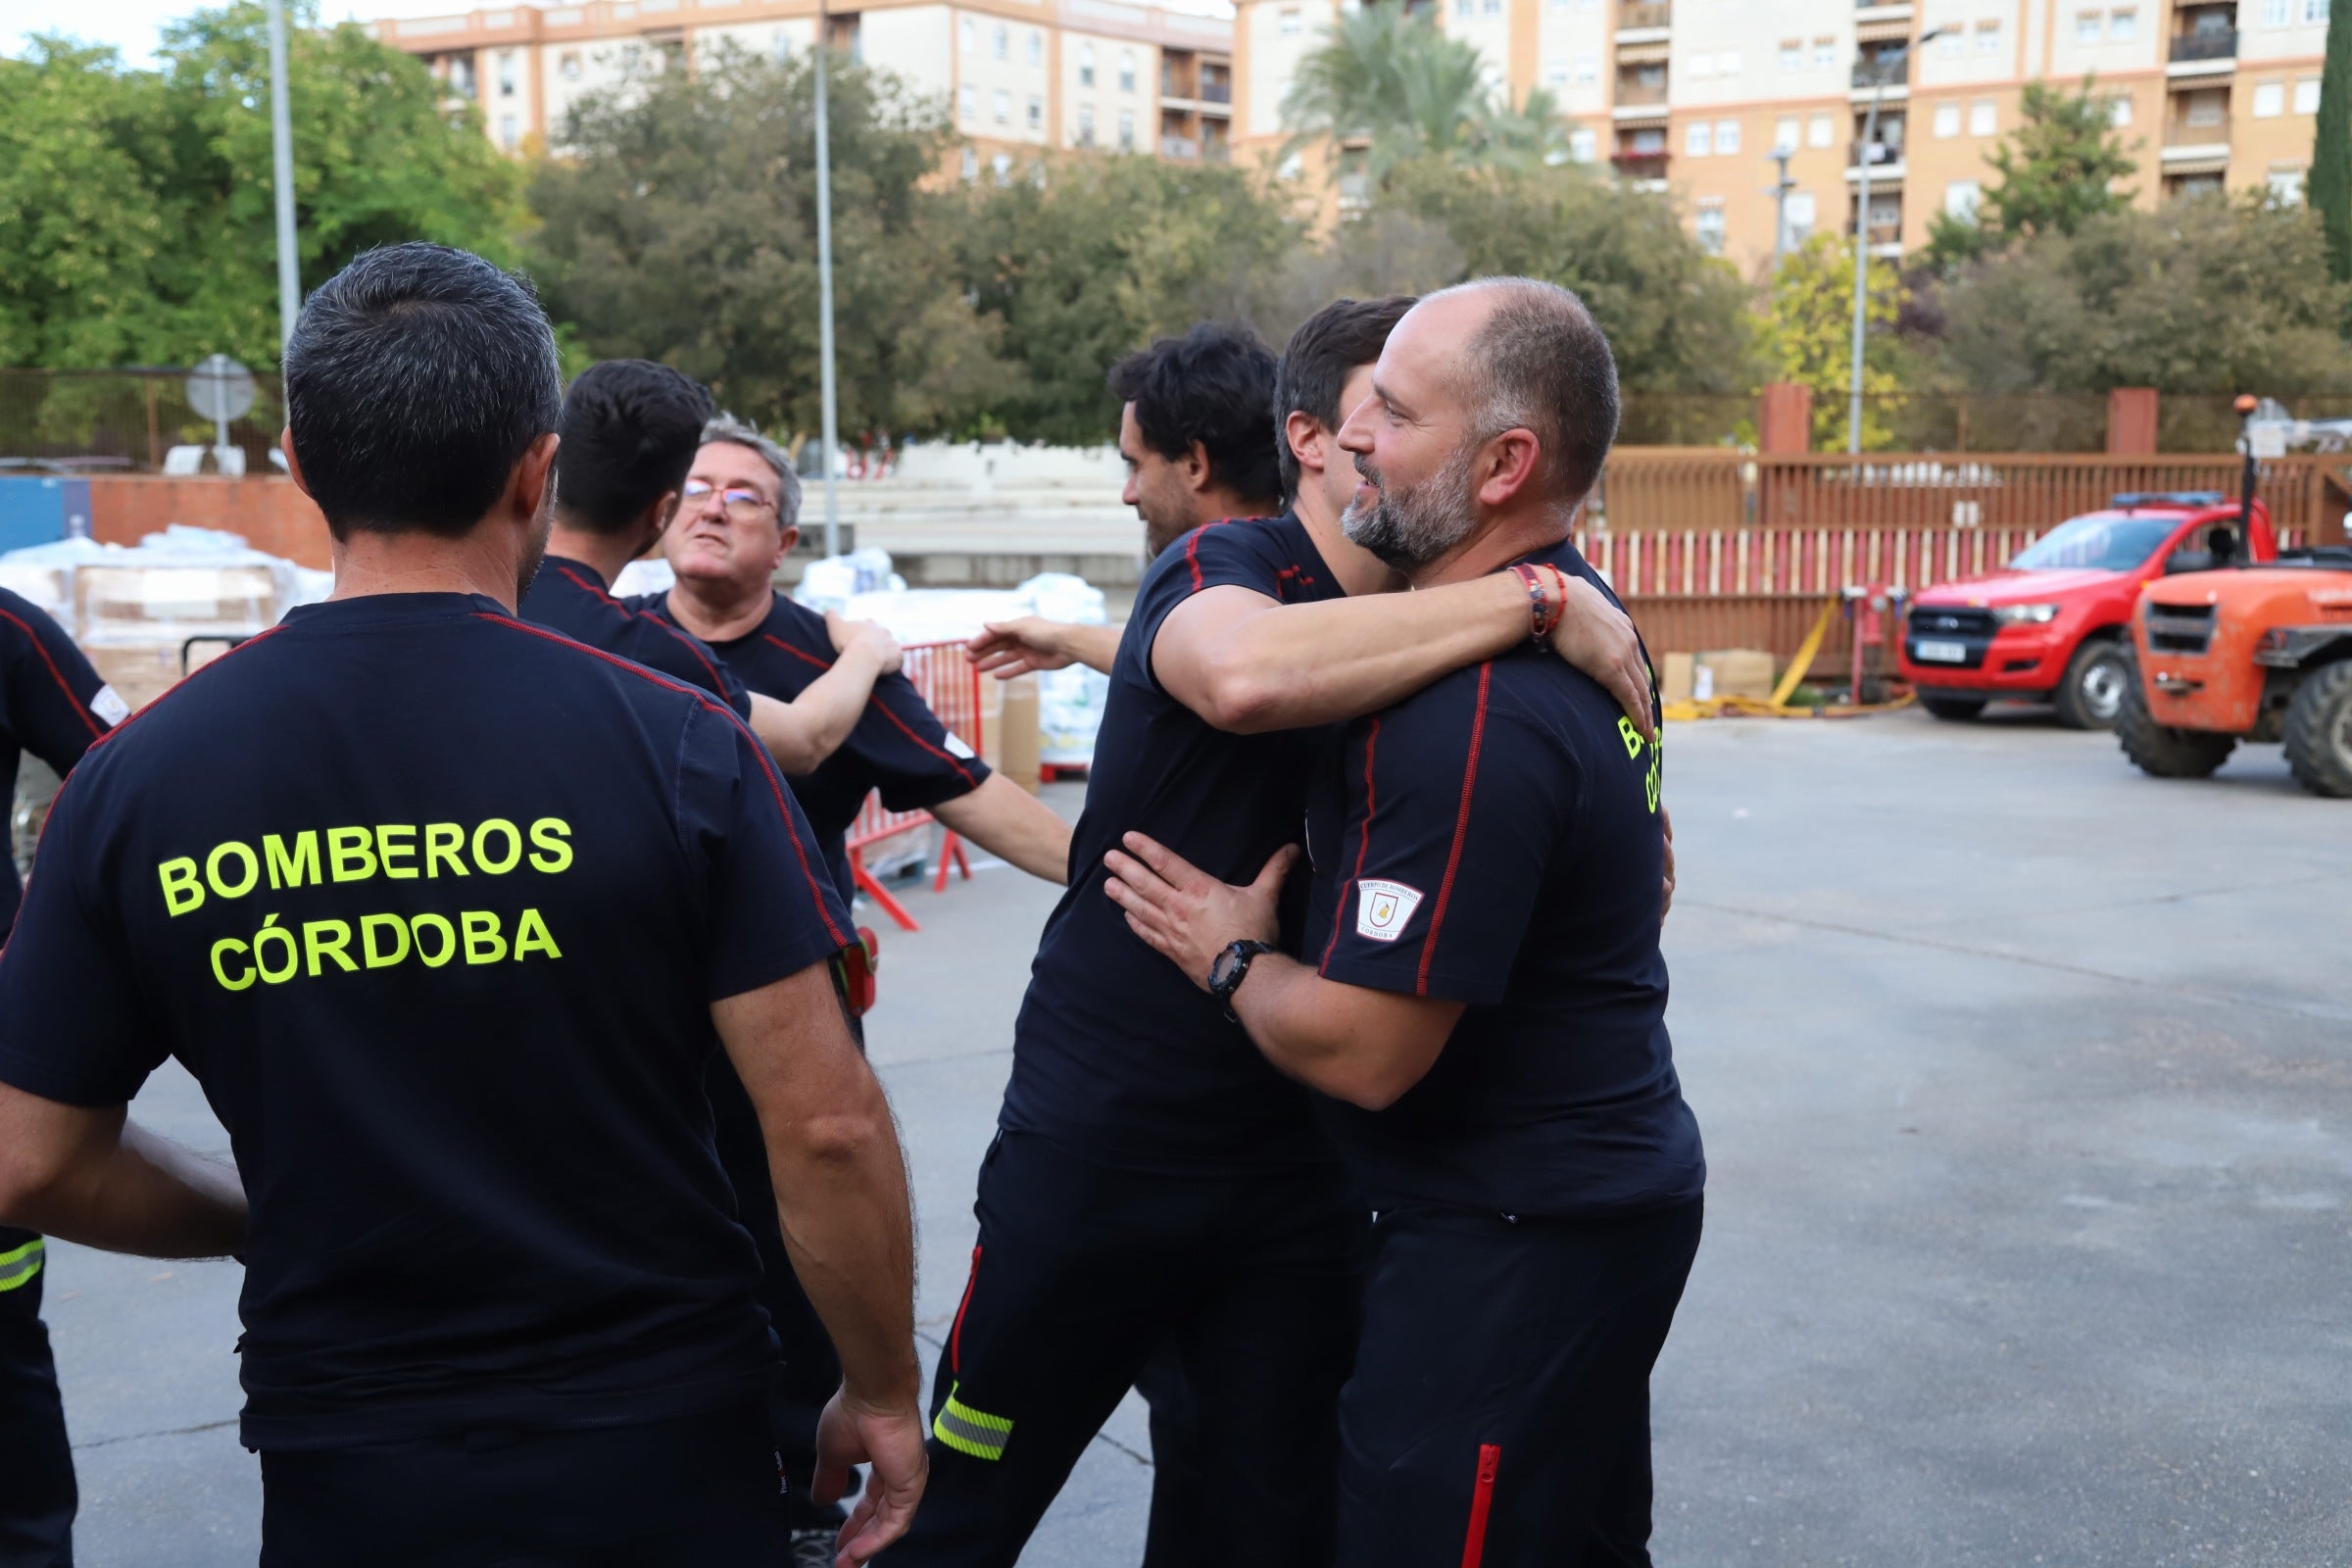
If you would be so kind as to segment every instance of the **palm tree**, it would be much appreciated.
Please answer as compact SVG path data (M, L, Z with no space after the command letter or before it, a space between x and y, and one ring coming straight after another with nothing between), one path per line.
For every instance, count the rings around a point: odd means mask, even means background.
M1281 104L1282 122L1291 132L1285 156L1312 143L1363 149L1362 170L1375 185L1401 163L1429 156L1465 164L1527 165L1566 161L1566 126L1550 94L1536 88L1515 110L1506 100L1497 105L1476 47L1439 31L1432 11L1407 12L1401 0L1376 0L1351 12L1343 12L1323 45L1302 60Z

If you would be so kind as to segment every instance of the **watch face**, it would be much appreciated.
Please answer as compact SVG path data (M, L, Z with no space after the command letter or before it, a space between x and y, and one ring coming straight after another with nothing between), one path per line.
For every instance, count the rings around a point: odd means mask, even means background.
M1209 977L1212 990L1221 990L1228 985L1239 962L1239 955L1229 948L1220 952L1212 961Z

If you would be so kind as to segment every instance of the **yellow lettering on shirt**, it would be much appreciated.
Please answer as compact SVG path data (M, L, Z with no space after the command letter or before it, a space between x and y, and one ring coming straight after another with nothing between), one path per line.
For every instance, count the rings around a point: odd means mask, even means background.
M415 865L395 865L395 857L404 862L416 855L414 843L416 830L414 825L404 824L377 825L374 831L377 856L383 874L388 879L403 880L416 878L419 873Z
M239 898L252 891L260 879L260 865L250 847L240 842L228 841L215 847L206 858L206 881L215 895L224 899ZM231 876L223 876L223 863L228 866ZM241 865L241 875L236 874Z
M198 876L197 864L193 858L179 857L159 863L158 871L169 915L174 917L197 908L204 903L205 894Z
M377 862L373 851L374 836L369 828L359 826L329 828L326 833L327 855L331 879L337 883L369 879L377 873Z
M570 830L568 823L560 818L545 817L534 820L529 830L533 851L529 860L534 869L551 874L562 873L572 864L572 852L568 841Z
M425 875L430 878L439 876L439 865L446 862L452 875L463 876L469 874L461 858L461 852L466 841L465 829L457 823L430 823L425 826Z
M514 823L503 818L490 818L475 826L471 841L472 858L477 869L489 875L503 875L514 869L522 856L522 838ZM502 838L504 842L503 851L495 860L485 846Z
M276 890L318 883L321 878L318 834L314 830L307 830L294 835L292 852L288 852L286 839L276 834L265 835L263 841L271 889Z

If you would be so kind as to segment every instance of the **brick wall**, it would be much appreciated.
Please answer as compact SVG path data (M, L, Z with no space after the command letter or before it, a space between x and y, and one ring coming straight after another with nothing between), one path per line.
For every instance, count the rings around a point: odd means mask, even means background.
M121 475L90 478L91 532L97 540L128 546L172 522L238 533L257 549L322 570L330 565L329 537L321 514L290 480L276 476L246 477Z

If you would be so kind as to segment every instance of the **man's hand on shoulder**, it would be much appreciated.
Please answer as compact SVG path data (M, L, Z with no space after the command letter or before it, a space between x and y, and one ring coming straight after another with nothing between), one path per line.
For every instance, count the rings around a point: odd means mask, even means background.
M1560 657L1603 686L1621 706L1645 740L1655 740L1651 674L1632 619L1603 593L1581 576L1558 572L1565 595L1565 611L1548 638L1551 648Z
M903 663L903 651L894 636L878 622L848 619L829 610L825 614L828 635L838 655L847 655L856 649L874 661L878 674L899 672Z

